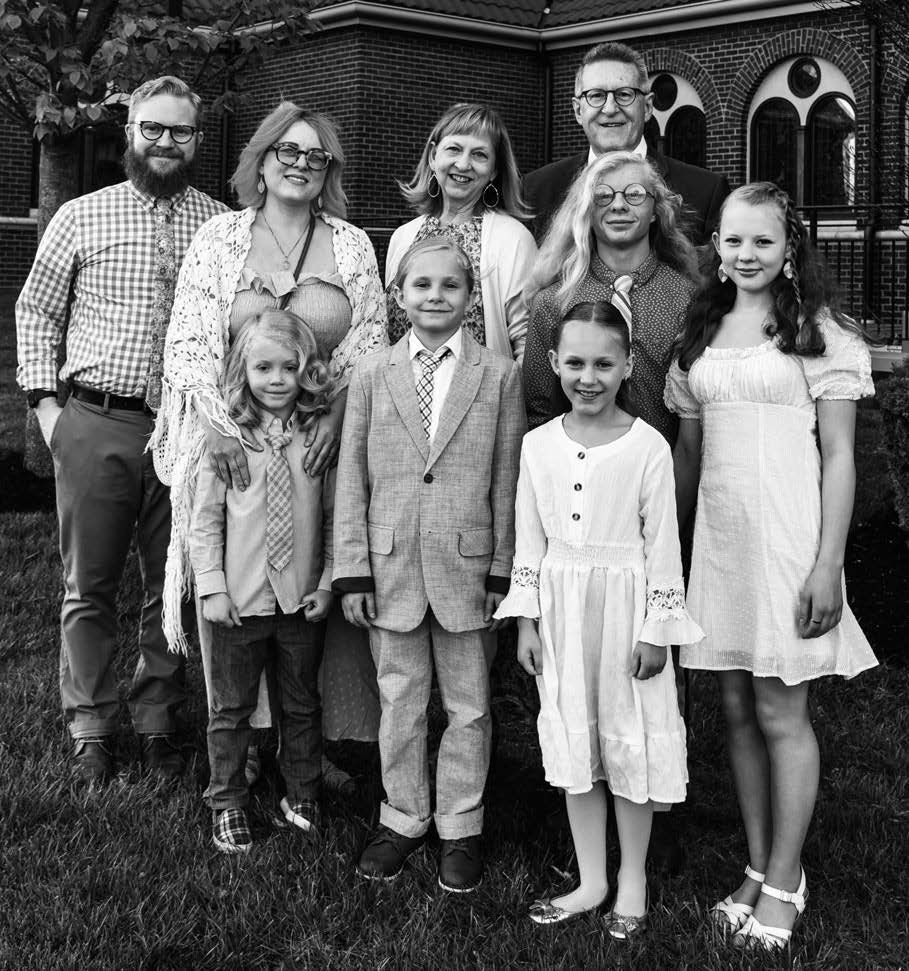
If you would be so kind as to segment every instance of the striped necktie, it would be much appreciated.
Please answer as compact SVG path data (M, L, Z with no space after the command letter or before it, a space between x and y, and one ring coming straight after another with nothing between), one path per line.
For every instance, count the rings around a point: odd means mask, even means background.
M417 382L416 391L423 426L427 437L429 439L431 420L433 395L435 372L442 363L451 353L449 347L445 346L434 354L424 350L418 351L417 358L423 371Z
M155 200L154 214L155 220L155 253L153 305L150 333L150 347L145 398L149 408L155 412L159 408L161 399L161 387L165 338L173 304L177 271L171 198L160 198Z
M630 294L633 284L633 278L629 275L621 275L615 278L613 286L613 293L609 301L620 311L629 329L629 334L631 334L632 324L632 314L630 298Z
M293 551L293 522L291 500L291 483L290 470L285 448L293 439L293 429L275 433L267 432L267 440L272 452L266 468L266 527L267 561L272 568L279 571L285 568L290 561Z

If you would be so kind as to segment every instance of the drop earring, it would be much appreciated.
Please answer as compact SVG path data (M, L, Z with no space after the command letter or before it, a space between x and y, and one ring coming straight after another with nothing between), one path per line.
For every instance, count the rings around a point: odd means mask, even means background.
M728 274L722 264L720 264L717 270L717 275L721 283L727 282L728 278Z
M438 198L441 193L441 188L434 172L432 173L428 182L427 191L427 195L433 199Z
M260 173L257 183L256 187L257 191L260 195L264 195L266 187L263 176Z
M788 258L784 263L782 269L782 273L784 277L788 280L792 280L794 276L794 269L792 261Z

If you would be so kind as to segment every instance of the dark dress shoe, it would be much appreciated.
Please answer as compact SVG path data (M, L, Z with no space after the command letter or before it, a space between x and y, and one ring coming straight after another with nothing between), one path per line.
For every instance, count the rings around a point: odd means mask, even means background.
M438 881L441 888L450 892L462 893L472 891L478 887L482 879L483 867L480 835L476 835L459 839L450 840L442 839L439 862L439 874Z
M177 779L184 772L186 764L182 752L175 742L175 736L171 734L148 734L142 736L141 747L144 770L163 780L169 781Z
M358 874L368 879L377 880L391 880L399 874L408 856L424 842L425 837L409 838L381 824L370 839L362 853L357 866Z
M76 739L74 743L70 769L72 776L77 780L87 784L98 783L104 783L114 775L114 762L113 753L109 746L109 740L105 737Z

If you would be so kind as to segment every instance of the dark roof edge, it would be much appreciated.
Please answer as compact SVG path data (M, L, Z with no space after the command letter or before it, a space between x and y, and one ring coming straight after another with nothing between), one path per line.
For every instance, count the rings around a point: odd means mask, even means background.
M536 49L542 45L550 49L579 45L593 38L603 39L692 30L749 20L785 17L849 6L846 0L809 0L706 0L650 11L602 18L564 26L536 28L517 26L447 14L421 11L372 0L342 0L331 6L318 8L310 14L313 21L328 29L359 25L394 28L456 39L464 39L526 49Z

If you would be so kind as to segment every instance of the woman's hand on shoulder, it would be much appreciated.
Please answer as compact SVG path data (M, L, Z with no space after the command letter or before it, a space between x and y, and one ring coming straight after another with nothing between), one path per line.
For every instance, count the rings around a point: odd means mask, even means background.
M638 680L647 680L659 674L663 669L666 663L668 648L643 641L638 641L632 652L630 676Z
M800 592L799 601L798 627L800 636L805 639L816 638L833 629L840 622L843 607L841 571L838 567L818 561Z
M206 423L205 439L212 467L220 480L229 488L236 487L244 491L249 484L250 479L247 459L243 445L238 438L221 434L218 430ZM244 431L244 439L255 451L262 451L261 447Z
M304 462L304 471L313 478L337 464L343 421L343 412L337 400L329 411L319 416L308 429L304 442L308 449Z

